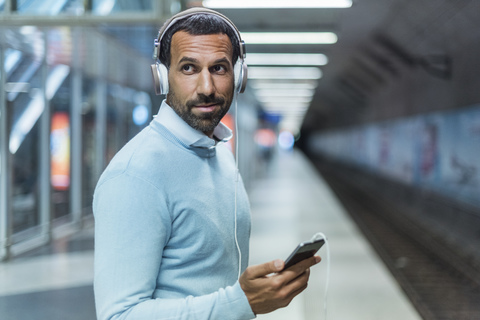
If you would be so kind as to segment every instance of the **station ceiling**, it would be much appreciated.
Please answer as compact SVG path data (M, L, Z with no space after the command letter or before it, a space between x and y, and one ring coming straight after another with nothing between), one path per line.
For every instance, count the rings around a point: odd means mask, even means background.
M347 8L320 8L294 9L290 8L240 9L215 8L231 18L241 32L334 32L339 40L333 44L305 44L285 45L275 44L263 45L247 44L247 63L249 54L261 52L268 53L321 53L327 55L328 63L319 67L323 73L318 82L303 123L307 127L333 127L347 124L358 120L353 115L362 113L369 104L370 97L381 91L384 85L399 77L402 70L410 68L420 68L434 79L444 79L451 76L451 58L448 53L456 47L465 45L467 39L480 38L478 15L480 11L480 3L476 0L354 0L352 6ZM332 112L336 113L335 117L331 116Z

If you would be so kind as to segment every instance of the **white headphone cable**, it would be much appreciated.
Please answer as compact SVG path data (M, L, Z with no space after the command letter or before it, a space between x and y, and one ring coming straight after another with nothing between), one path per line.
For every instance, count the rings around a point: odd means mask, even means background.
M326 274L327 272L326 279L325 287L324 300L324 319L327 320L327 302L329 285L330 273L330 266L331 262L330 257L330 252L329 243L327 238L322 232L318 232L312 237L311 241L322 239L326 242L325 243L327 254L327 269Z
M238 242L237 231L237 192L239 176L238 161L238 148L239 143L238 120L237 96L236 92L234 97L235 103L235 116L234 120L235 126L234 132L235 138L234 142L235 144L235 194L234 207L235 223L234 228L235 238L235 242L238 253L239 258L238 275L237 279L239 279L241 275L241 269L242 255L240 247Z

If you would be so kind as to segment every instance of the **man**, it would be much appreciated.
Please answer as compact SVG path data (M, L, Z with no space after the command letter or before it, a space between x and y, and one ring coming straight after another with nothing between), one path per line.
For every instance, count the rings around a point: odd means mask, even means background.
M319 262L319 257L310 258L282 272L284 261L278 260L247 268L250 227L249 203L241 179L237 181L235 164L232 154L222 143L231 138L231 131L219 121L228 111L234 95L234 64L239 54L239 40L224 19L210 11L196 13L178 21L162 35L160 61L167 66L169 91L155 119L114 157L100 179L95 192L93 207L96 221L95 250L95 295L98 319L135 319L150 320L173 319L252 319L257 314L270 312L286 305L307 286L309 267ZM238 268L244 271L238 280Z

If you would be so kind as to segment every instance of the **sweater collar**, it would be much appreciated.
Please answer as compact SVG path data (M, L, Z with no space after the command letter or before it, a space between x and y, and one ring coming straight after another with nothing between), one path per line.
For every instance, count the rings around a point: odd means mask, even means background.
M153 120L158 122L162 125L187 146L205 148L213 148L220 142L226 142L231 139L233 135L231 130L221 122L217 126L214 130L213 135L215 139L211 139L202 132L193 128L189 125L167 104L165 100L163 100L158 113Z

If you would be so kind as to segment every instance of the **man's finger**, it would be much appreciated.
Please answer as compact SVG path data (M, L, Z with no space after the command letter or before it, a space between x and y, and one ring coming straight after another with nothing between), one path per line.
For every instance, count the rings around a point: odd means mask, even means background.
M312 266L320 262L321 258L318 256L313 256L315 257L308 258L304 260L303 260L287 269L283 270L282 270L281 274L286 276L286 281L289 282L293 280L304 273L304 272Z
M274 273L281 271L284 267L284 261L283 261L279 259L263 264L248 267L246 271L248 275L248 278L252 279L257 278L263 277L269 274Z

